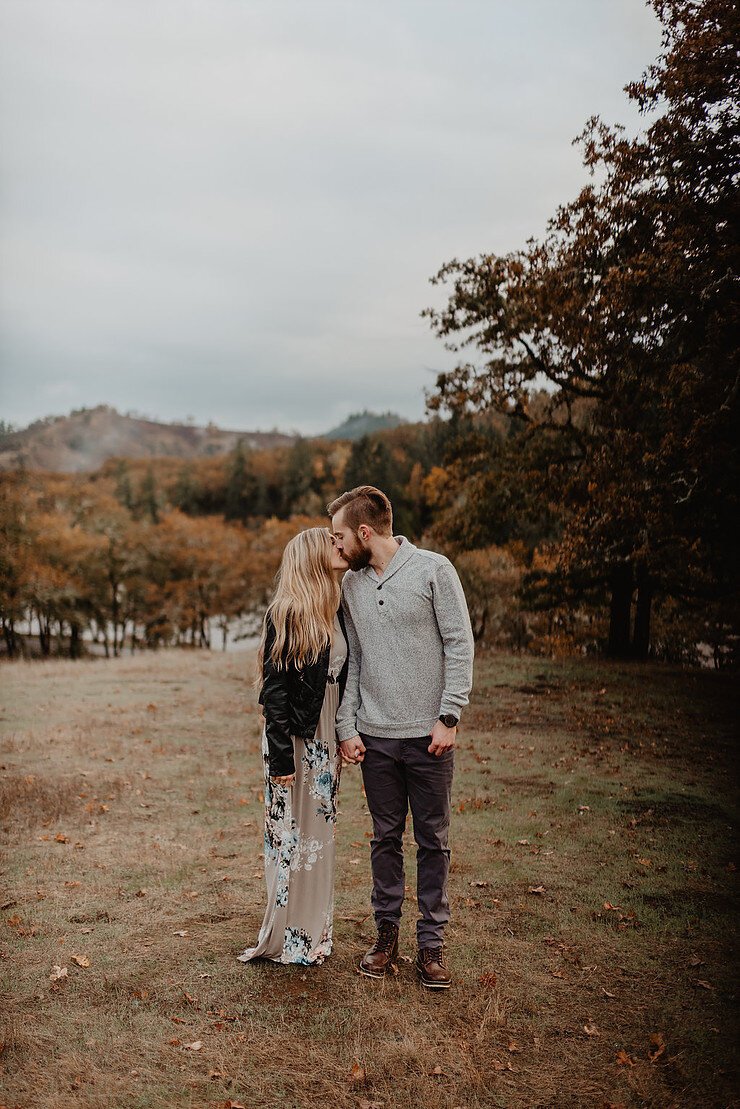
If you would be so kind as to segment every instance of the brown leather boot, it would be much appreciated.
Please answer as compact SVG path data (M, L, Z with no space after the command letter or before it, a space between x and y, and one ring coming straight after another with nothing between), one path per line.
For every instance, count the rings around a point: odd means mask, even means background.
M389 969L397 970L395 964L398 957L399 926L389 921L382 921L378 927L378 935L376 941L360 961L359 968L362 974L375 979L382 979Z
M423 948L419 950L416 961L416 968L423 986L432 989L445 989L451 987L451 976L446 964L442 946Z

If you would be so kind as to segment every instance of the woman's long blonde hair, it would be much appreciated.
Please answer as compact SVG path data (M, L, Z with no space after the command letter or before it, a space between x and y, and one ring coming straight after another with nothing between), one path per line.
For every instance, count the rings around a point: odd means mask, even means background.
M258 681L262 673L268 615L274 626L276 635L270 651L271 661L278 670L292 662L299 670L304 664L317 662L327 644L333 641L334 621L340 600L340 586L331 565L332 537L327 527L314 527L301 532L291 539L286 545L276 577L276 589L264 619L258 657Z

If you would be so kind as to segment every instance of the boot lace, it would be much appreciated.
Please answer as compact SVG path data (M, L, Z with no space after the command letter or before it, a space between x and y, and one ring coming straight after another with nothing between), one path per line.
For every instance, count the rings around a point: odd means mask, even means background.
M423 965L425 966L431 962L436 962L444 968L446 965L444 959L443 947L424 948L421 952L421 960Z
M375 951L385 954L390 954L394 945L397 934L397 930L395 926L389 922L384 922L379 925L377 940L374 946Z

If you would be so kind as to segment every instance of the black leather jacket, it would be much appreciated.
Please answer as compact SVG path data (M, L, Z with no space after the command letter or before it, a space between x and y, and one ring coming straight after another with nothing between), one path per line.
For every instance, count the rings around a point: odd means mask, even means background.
M270 776L285 776L295 772L292 736L304 739L312 739L316 731L324 698L329 668L330 648L328 643L317 663L304 665L300 671L291 663L280 669L275 668L269 656L275 637L275 629L268 614L263 665L263 678L259 702L263 706L269 756ZM347 658L338 679L340 701L346 684L348 665ZM339 621L346 638L346 630L342 609L338 613Z

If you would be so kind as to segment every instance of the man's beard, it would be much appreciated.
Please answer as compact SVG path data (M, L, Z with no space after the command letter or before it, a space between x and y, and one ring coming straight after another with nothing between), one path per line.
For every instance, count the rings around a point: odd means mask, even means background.
M358 546L357 550L350 554L345 548L342 552L352 571L358 571L363 569L369 565L371 560L371 552L369 548Z

